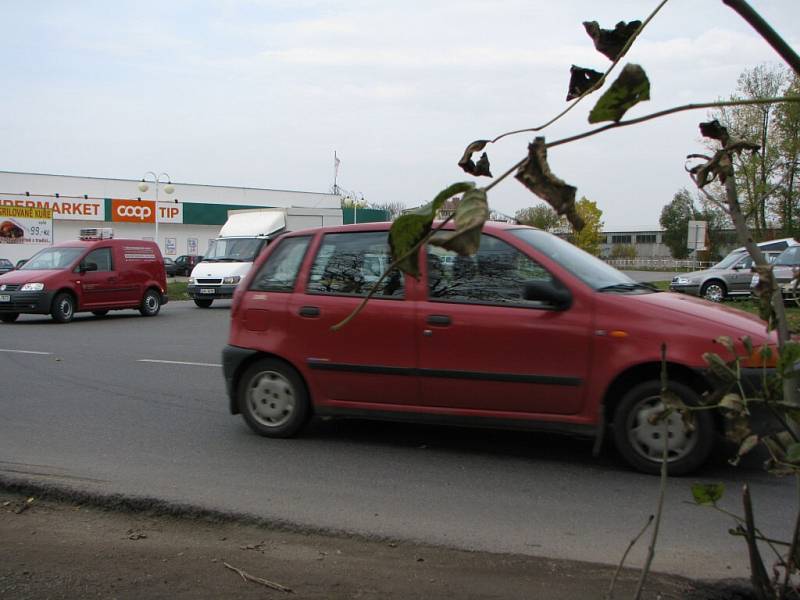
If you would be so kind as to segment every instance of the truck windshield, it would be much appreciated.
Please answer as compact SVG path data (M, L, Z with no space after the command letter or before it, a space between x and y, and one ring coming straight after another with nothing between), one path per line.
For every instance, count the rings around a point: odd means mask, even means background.
M252 262L258 254L265 242L264 238L217 238L211 242L209 249L203 260L205 262Z
M81 254L86 249L78 247L66 247L62 248L51 248L43 250L38 253L23 265L19 270L55 270L64 269L70 266Z
M582 250L570 243L554 235L540 230L528 228L511 230L511 233L560 265L594 289L600 291L605 291L639 293L647 293L657 291L647 285L638 283L623 273L596 257Z

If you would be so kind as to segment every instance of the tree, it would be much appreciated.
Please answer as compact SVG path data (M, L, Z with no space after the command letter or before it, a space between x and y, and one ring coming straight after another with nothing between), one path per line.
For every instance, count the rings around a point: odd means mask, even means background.
M551 231L563 225L563 220L556 212L553 208L546 204L538 204L533 206L518 210L515 215L515 219L521 224L535 227L547 231Z
M780 179L780 133L777 123L778 103L769 103L756 105L725 107L718 110L714 115L735 139L750 140L760 145L760 151L734 154L734 166L745 216L759 239L764 239L767 230L771 224L771 217L780 215L775 210L778 203L777 192ZM783 67L760 65L742 72L738 80L736 94L730 99L759 99L776 97L785 88L787 73Z
M582 249L596 256L600 254L602 243L602 229L604 224L601 220L602 214L602 210L598 208L597 203L586 198L582 197L576 204L575 208L578 215L582 220L584 224L584 228L577 230L574 228L569 238L572 243Z
M800 229L800 162L800 103L786 103L780 105L776 110L776 128L779 138L778 147L781 158L779 169L781 183L779 187L780 211L784 235L794 237ZM790 84L786 91L786 96L800 96L800 77L794 75Z
M663 207L659 222L664 231L662 238L664 244L668 247L673 258L678 259L684 259L689 255L688 242L688 222L695 219L695 212L694 203L691 195L687 189L683 188L675 194L672 201Z

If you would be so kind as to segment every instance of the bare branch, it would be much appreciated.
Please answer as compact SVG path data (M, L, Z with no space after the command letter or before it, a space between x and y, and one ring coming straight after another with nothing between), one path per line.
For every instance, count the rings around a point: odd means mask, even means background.
M606 596L606 600L613 600L613 594L617 579L622 569L628 554L644 533L653 521L655 517L654 515L650 515L646 523L639 532L630 542L622 557L620 562L613 576Z
M722 0L724 3L735 11L757 31L790 66L800 76L800 58L778 33L744 0Z

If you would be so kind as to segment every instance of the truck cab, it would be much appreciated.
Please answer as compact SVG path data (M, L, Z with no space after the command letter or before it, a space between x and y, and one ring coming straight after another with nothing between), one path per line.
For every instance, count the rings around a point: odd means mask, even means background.
M215 299L231 299L239 283L249 271L254 261L271 241L285 232L314 227L342 224L342 209L322 208L293 208L282 208L239 210L228 211L228 218L216 239L212 240L203 260L194 267L188 281L187 292L199 308L209 308Z

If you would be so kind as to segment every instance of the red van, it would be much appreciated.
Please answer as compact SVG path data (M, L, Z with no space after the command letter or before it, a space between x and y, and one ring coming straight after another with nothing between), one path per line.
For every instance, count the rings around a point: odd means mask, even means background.
M160 250L154 242L124 239L109 239L110 232L93 231L82 234L80 240L61 243L40 251L17 270L0 276L0 321L7 323L15 322L20 314L51 314L55 321L65 323L71 321L75 313L89 311L98 316L103 316L111 310L126 309L138 309L143 316L155 316L168 301L165 270Z
M754 345L778 343L774 334L766 334L764 323L752 315L685 295L658 291L631 278L556 236L525 226L486 223L477 255L465 258L431 245L419 250L419 280L393 271L359 315L339 331L331 330L361 302L390 262L386 222L298 231L282 236L267 249L238 288L232 306L229 344L222 354L231 413L241 413L252 430L269 437L294 436L312 415L416 421L487 427L554 430L602 439L609 424L616 447L631 466L651 474L659 471L664 444L664 425L651 423L650 417L660 410L660 351L666 342L670 388L688 404L697 404L709 386L703 352L726 353L714 339L724 335L736 340L749 335ZM671 473L687 473L704 463L723 424L712 411L697 411L695 429L687 430L677 413L669 417L667 437ZM755 362L743 371L748 382L757 381L761 373Z

